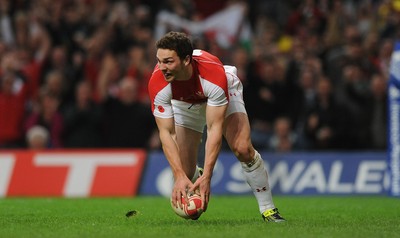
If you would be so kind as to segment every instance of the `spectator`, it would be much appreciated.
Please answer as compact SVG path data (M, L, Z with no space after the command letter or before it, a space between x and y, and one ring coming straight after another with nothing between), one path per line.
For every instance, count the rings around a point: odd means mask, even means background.
M138 85L137 81L128 77L124 77L118 84L118 91L117 96L107 95L101 103L104 111L105 128L105 132L104 136L105 140L105 146L113 148L150 148L155 145L150 145L151 139L155 132L155 124L149 106L145 105L138 100Z
M0 82L0 147L7 148L14 148L22 146L22 130L20 129L22 126L25 111L25 107L27 102L27 96L26 85L23 79L14 72L10 71L6 71L1 75ZM3 62L7 59L3 58Z
M304 125L304 135L302 135L308 149L317 150L329 150L350 148L354 142L354 135L350 136L348 132L352 132L353 120L346 107L338 102L332 91L332 85L328 78L320 78L317 84L317 94L313 106L307 110Z
M0 33L0 37L4 42L7 46L12 46L14 43L14 39L12 23L12 17L10 13L11 11L11 6L10 1L1 1L0 4L0 18L1 24Z
M328 77L333 80L334 87L339 85L343 82L340 81L341 75L345 67L350 64L359 66L366 77L370 77L373 73L377 72L377 69L367 56L367 53L363 47L363 40L358 29L354 25L350 25L346 27L347 36L346 41L343 45L332 50L327 53L327 57L325 62L328 67L327 74Z
M106 46L109 40L107 36L108 32L106 27L98 27L92 35L87 39L83 41L82 46L86 51L85 58L83 64L83 69L84 73L83 74L85 79L89 80L93 88L97 88L98 82L97 82L101 74L101 71L105 70L104 61L108 60L110 54L106 54ZM100 96L96 95L94 99L98 100ZM115 65L117 70L118 65ZM98 92L96 90L95 94ZM105 69L108 71L108 68Z
M272 125L277 113L277 96L278 82L277 75L274 73L277 71L278 63L275 57L271 56L265 56L254 69L256 73L255 77L251 79L244 91L244 96L245 98L247 111L251 125L252 130L251 134L253 142L257 148L265 148L269 135L272 131Z
M45 77L45 84L49 93L51 93L55 95L59 98L61 99L64 97L65 93L65 84L64 84L66 80L64 78L64 74L63 74L59 71L55 70L47 73Z
M391 57L394 47L394 43L393 39L382 39L382 41L380 45L379 44L379 48L375 63L377 64L378 72L380 72L387 79L389 79L389 69L390 65Z
M87 81L81 81L77 86L75 92L75 97L74 101L68 104L63 111L64 124L65 126L63 137L64 147L69 148L94 148L103 146L102 129L103 114L100 106L94 102L92 95L92 89L90 83Z
M300 69L298 82L299 83L295 84L295 88L293 94L293 103L292 112L294 116L292 118L292 123L293 128L299 129L297 127L303 123L304 118L306 110L312 107L316 99L317 94L316 91L316 85L317 81L320 76L315 71L312 67L308 66L304 66Z
M54 93L58 94L59 99L62 107L65 102L73 99L74 91L75 86L80 78L76 78L76 73L69 61L66 47L62 46L55 46L50 53L50 57L44 65L42 76L45 76L42 84L46 84L53 87L53 82L58 85L54 85L57 88L49 88L49 90L58 90Z
M27 149L38 150L47 149L49 146L49 133L47 129L45 127L41 126L33 126L27 131L26 136Z
M102 59L101 69L98 73L98 79L96 79L96 86L93 86L97 89L95 93L95 97L98 102L102 102L110 95L116 97L119 90L119 84L118 80L119 80L123 73L122 67L119 63L115 55L111 53L106 53Z
M49 131L50 137L50 148L63 148L62 138L62 134L64 129L63 119L62 115L58 110L60 102L59 98L45 87L42 87L40 94L40 98L37 106L34 111L29 114L25 122L25 131L27 131L34 126L39 125L45 127Z
M271 150L275 152L290 152L299 149L299 143L297 134L292 129L291 124L292 124L289 118L285 117L279 117L275 120L274 125L274 129L273 133L268 142L268 146L269 150Z
M29 12L22 9L23 4L20 3L21 10L15 7L12 7L16 9L14 16L15 28L14 32L15 34L15 41L14 43L19 70L23 73L26 78L26 82L28 86L29 96L32 100L37 100L39 89L42 83L41 79L43 71L43 65L51 49L51 43L49 35L45 28L41 18L35 8Z
M233 49L233 50L231 59L227 60L227 64L231 65L235 65L237 69L237 74L241 81L243 85L245 85L249 82L247 82L247 77L248 77L247 73L249 69L249 54L247 50L243 47L237 47Z
M336 94L341 98L339 98L342 102L346 102L350 106L352 111L358 114L365 103L369 88L369 78L362 69L360 65L356 64L346 64L343 69L342 75L340 80L340 84L337 89L338 89Z
M325 23L325 18L324 14L317 5L315 0L305 0L303 1L298 1L297 5L288 18L286 27L285 28L286 32L291 35L295 35L304 34L304 30L320 33L320 34L324 31Z
M128 57L128 61L127 76L128 76L138 81L139 93L139 100L142 102L147 102L148 98L148 92L147 88L148 80L150 79L153 68L150 66L148 58L146 56L146 48L141 45L134 45L129 48Z
M364 129L366 129L368 133L369 142L365 149L380 150L385 150L387 145L387 93L387 81L385 77L381 74L376 74L372 76L370 87L370 93L364 108L364 112L366 112L365 118L368 123L368 127Z

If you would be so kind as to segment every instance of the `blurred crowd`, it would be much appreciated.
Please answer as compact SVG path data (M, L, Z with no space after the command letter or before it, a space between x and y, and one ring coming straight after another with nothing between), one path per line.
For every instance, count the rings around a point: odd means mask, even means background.
M305 150L311 151L328 150L385 150L387 145L387 95L388 69L395 42L400 39L400 0L277 0L261 1L219 0L215 1L193 0L34 0L0 0L0 148L135 148L160 149L157 131L151 112L147 92L147 83L156 63L154 44L159 34L171 30L187 32L193 39L195 46L217 55L224 63L236 66L244 87L244 97L252 129L252 139L257 149L282 152ZM227 20L222 23L218 17L233 5L245 10L239 14L226 14ZM226 32L224 42L220 36L221 32Z

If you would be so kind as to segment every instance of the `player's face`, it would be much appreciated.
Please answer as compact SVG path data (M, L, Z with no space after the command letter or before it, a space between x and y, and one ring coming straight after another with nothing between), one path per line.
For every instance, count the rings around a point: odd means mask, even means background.
M184 75L185 75L184 70L185 72L185 63L180 59L175 51L167 49L158 49L156 55L158 63L158 67L162 72L166 81L169 82L176 80L180 81L181 80L185 80Z

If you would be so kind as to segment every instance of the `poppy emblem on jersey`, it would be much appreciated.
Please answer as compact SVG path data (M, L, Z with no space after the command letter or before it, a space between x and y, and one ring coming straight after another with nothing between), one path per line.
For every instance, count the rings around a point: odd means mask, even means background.
M157 107L159 112L163 113L165 111L164 107L160 105L160 106Z

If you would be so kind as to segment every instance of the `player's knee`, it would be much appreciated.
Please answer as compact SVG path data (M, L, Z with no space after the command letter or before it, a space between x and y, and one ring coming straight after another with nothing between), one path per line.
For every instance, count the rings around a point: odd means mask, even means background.
M231 148L233 152L240 161L241 159L241 161L251 157L250 152L251 154L251 148L252 148L250 144L244 141L238 140Z

